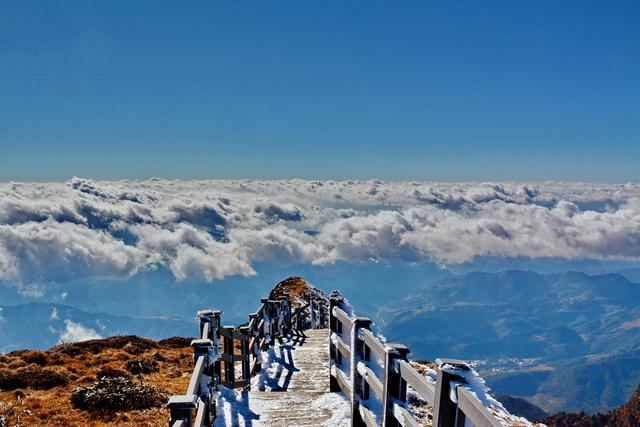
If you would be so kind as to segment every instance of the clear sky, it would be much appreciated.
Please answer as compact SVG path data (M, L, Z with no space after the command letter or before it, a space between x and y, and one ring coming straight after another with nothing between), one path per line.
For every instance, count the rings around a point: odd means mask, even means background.
M640 181L640 1L468 1L464 2L360 1L42 1L4 0L0 2L0 180L65 180L74 175L98 179L161 177L174 178L357 178L463 180L553 180Z

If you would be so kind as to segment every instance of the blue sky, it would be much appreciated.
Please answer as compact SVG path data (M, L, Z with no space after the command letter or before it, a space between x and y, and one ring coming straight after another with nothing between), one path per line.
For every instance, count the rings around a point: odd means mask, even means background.
M640 2L634 1L446 2L298 2L194 1L190 2L126 1L6 1L0 2L0 180L65 180L74 175L98 179L161 177L174 178L363 178L451 180L547 180L640 181Z

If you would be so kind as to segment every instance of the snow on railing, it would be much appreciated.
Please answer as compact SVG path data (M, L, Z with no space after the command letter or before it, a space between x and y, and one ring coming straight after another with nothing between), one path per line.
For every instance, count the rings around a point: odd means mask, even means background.
M313 298L305 305L293 310L289 297L285 296L277 299L262 299L259 309L249 316L249 323L241 327L221 326L221 311L205 310L197 312L200 323L200 338L192 341L191 345L194 349L194 368L187 391L184 395L176 395L171 397L167 405L170 411L169 427L190 427L213 426L216 415L216 401L222 386L231 389L240 387L246 390L251 387L251 378L261 371L262 353L291 334L301 335L303 329L312 329L325 327L326 309L326 298L323 304ZM241 369L236 372L236 362L241 363Z
M434 380L422 375L408 361L409 349L401 344L387 343L371 331L372 322L368 318L355 316L352 308L336 290L330 295L330 319L331 337L330 341L331 375L330 389L335 392L342 391L350 398L352 407L352 425L381 426L420 426L407 404L407 388L411 388L420 399L426 401L433 409L433 427L465 426L468 421L477 427L503 427L503 423L489 408L504 411L502 405L490 396L484 383L465 362L451 359L436 359L437 369Z

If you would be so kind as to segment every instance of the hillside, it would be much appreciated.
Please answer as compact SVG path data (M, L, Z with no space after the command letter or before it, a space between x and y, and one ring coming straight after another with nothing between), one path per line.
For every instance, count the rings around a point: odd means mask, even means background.
M118 336L103 339L56 346L46 351L22 350L0 356L0 391L0 402L4 402L4 408L17 403L8 417L7 424L13 426L17 415L22 413L20 425L34 426L107 425L113 422L123 426L166 425L169 413L164 407L168 395L182 393L187 386L192 368L192 349L188 338L173 338L157 341L131 336ZM101 391L105 399L100 410L84 410L72 405L72 393L81 387L90 387L99 384L110 384ZM104 410L110 405L123 400L147 403L150 408L112 411ZM147 402L142 402L140 394L154 398Z
M548 416L548 414L540 408L524 399L506 395L504 395L497 398L511 414L523 417L531 421L538 421Z
M563 412L541 420L550 427L636 427L640 426L640 385L635 392L629 400L623 405L605 414L600 413L592 415L589 415L583 412L579 413L569 413Z
M402 342L410 347L414 356L432 359L445 355L476 361L477 367L495 392L525 398L549 413L565 410L601 412L620 405L628 399L640 381L640 286L618 274L591 276L576 272L545 274L521 271L509 271L497 273L470 273L437 281L411 297L400 301L391 301L381 308L376 318L382 320L382 331L390 340ZM425 325L438 334L424 334Z
M170 336L187 336L193 333L196 324L194 319L187 319L171 317L150 316L144 317L120 316L104 313L87 312L67 305L48 303L32 303L9 306L0 306L0 353L21 349L47 349L62 342L67 342L118 335L135 335L159 339Z

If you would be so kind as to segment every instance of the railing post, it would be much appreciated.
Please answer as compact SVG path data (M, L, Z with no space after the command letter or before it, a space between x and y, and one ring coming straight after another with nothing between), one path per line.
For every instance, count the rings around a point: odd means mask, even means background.
M363 340L360 339L359 332L362 328L367 329L371 326L371 320L365 317L357 317L352 320L351 339L351 358L350 362L351 368L351 412L352 426L364 426L365 424L360 415L359 406L363 388L362 385L363 380L361 376L358 372L357 365L359 361L365 358Z
M464 377L442 370L442 366L446 364L457 370L464 371L470 371L469 366L464 362L459 360L439 358L435 360L438 365L436 381L435 401L433 407L433 427L455 427L458 410L457 404L451 400L450 396L451 386L451 381L459 381L464 382Z
M302 331L302 323L301 319L303 312L302 312L299 307L297 310L296 321L296 330L297 330L299 334L303 334Z
M197 315L200 321L200 338L205 338L210 339L216 344L216 339L219 339L220 335L219 333L220 319L222 312L215 310L202 310L198 311ZM209 332L207 336L203 337L202 334L206 323L210 324L209 325Z
M337 290L332 290L329 300L329 320L330 334L341 335L341 331L337 330L340 324L333 313L333 308L336 307L340 308L343 300L343 298ZM330 352L330 358L334 361L336 365L341 365L342 362L340 353L334 345L332 339L329 340ZM330 374L330 392L338 392L341 390L336 378Z
M316 324L315 305L315 301L312 295L309 300L310 318L310 329L316 329L317 325Z
M208 339L212 341L215 353L218 354L220 351L220 322L222 311L214 310L202 310L197 312L197 315L200 321L200 338ZM221 365L219 358L217 358L214 363L207 367L207 374L212 377L213 388L218 389L220 379ZM206 324L208 324L208 333L206 337L202 336Z
M268 323L268 331L269 337L268 346L275 346L275 332L274 319L273 306L272 301L267 298L262 298L261 302L265 307L264 313L265 323ZM265 342L266 345L266 339Z
M382 404L383 411L382 418L382 426L387 427L398 427L401 425L394 415L394 401L398 401L402 402L406 401L406 392L407 384L402 378L397 367L398 360L407 360L407 356L410 351L407 347L401 344L389 343L385 349L384 371L383 394L384 398Z
M199 357L205 357L205 367L203 373L204 378L200 380L199 389L194 391L205 404L207 409L205 413L204 423L208 426L212 425L216 415L215 401L211 399L212 394L217 385L213 373L213 368L219 356L212 340L208 338L192 340L191 345L194 350L194 365L197 361Z
M234 354L234 341L233 336L234 326L224 326L224 329L228 332L228 336L224 336L224 351L228 358L224 361L225 365L225 380L228 384L229 388L235 388L235 371L233 358Z
M183 427L192 427L193 422L192 417L192 412L197 406L198 396L194 395L177 395L171 397L167 405L170 412L169 427L172 427L175 422L179 421L183 421Z
M290 300L288 296L280 297L283 313L283 337L285 337L291 333L291 309Z
M259 318L257 313L254 313L249 316L251 328L249 332L252 339L253 343L250 349L251 354L253 355L254 361L261 356L260 355L261 349L259 345L260 338L259 323L261 319ZM261 360L260 363L255 363L255 366L254 370L256 373L262 370Z
M326 304L320 304L319 307L319 328L322 329L326 328L326 323L325 319L326 311Z
M250 365L250 356L249 341L251 334L249 327L242 327L238 330L247 337L241 341L241 346L242 362L242 380L251 380ZM250 383L246 387L247 390L250 389Z

